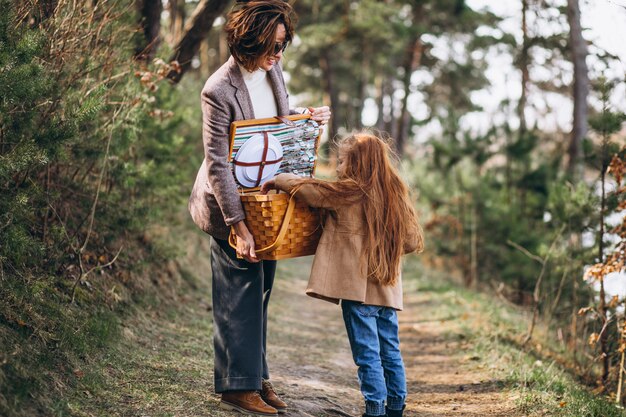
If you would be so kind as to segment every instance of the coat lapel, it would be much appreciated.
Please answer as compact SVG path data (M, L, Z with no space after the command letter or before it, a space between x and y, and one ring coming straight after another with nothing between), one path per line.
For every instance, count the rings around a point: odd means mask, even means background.
M276 102L278 114L278 116L282 116L289 115L289 105L283 77L282 76L282 71L281 67L276 63L269 72L268 74Z
M230 78L231 85L236 88L235 96L243 115L243 119L254 119L254 112L249 93L242 76L241 71L233 56L229 57L229 69L228 71Z
M241 71L233 56L229 57L229 73L231 85L236 88L235 96L242 112L244 119L255 119L254 112L249 93L242 76ZM276 102L278 114L280 116L289 115L289 104L283 78L281 72L282 70L279 65L275 65L268 73L269 78Z

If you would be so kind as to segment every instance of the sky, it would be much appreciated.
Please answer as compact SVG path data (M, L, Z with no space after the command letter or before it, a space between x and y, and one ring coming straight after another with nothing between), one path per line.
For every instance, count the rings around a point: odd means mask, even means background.
M583 4L581 15L583 25L589 28L586 38L593 41L607 51L619 56L622 62L622 69L626 72L626 0L591 0Z
M582 0L581 5L581 18L583 27L587 28L584 37L608 51L621 57L623 70L626 70L626 0ZM471 8L476 9L486 8L501 16L510 16L513 18L506 22L507 28L517 29L521 10L521 1L517 0L467 0L466 2Z
M607 76L624 78L626 71L626 0L580 0L581 19L584 30L583 36L588 41L609 53L617 56L621 62L614 63L606 71ZM518 99L521 92L519 75L510 62L502 62L508 58L495 58L487 74L493 85L489 90L478 92L474 95L475 101L483 105L487 111L497 113L498 99L508 97ZM558 129L567 131L571 128L572 110L573 103L555 94L544 94L530 90L530 106L536 106L540 111L549 108L556 109L541 117L537 122L540 128L547 131ZM521 0L467 0L467 4L474 9L487 9L504 18L500 26L503 30L515 34L521 41ZM613 93L612 103L626 112L626 93L624 84ZM605 67L591 56L587 60L592 78L599 74ZM475 115L466 123L486 128L490 124L487 116ZM531 78L548 78L552 75L539 66L531 74ZM531 110L527 116L531 124L540 117ZM542 30L532 26L529 18L529 30ZM502 67L510 66L511 71L503 71ZM541 58L534 56L536 60Z
M586 40L620 59L608 68L590 56L587 61L592 79L603 71L611 78L624 78L626 71L626 0L581 0L581 18ZM512 127L516 127L517 119L514 112L503 110L500 106L502 99L509 98L514 104L519 98L521 91L519 70L514 68L510 55L491 51L487 58L490 64L486 74L491 83L488 88L473 93L472 100L483 107L483 111L467 114L461 121L463 127L478 133L483 132L495 123L501 124L507 118ZM532 125L536 122L538 127L545 131L569 131L571 126L573 103L559 95L530 89L527 116L528 123ZM487 9L504 18L499 26L503 31L515 34L521 42L521 0L466 0L467 5L475 10ZM409 111L418 119L426 117L428 111L420 92L420 86L429 83L432 78L426 71L417 71L412 80L416 86L416 91L409 96ZM546 67L535 65L531 73L531 79L547 79L557 76L563 76L564 81L571 80L571 69L565 68L558 74L550 73ZM416 141L421 143L441 130L436 121L429 125L421 127L414 132ZM626 111L626 87L623 83L612 95L612 103L622 111ZM377 111L373 101L365 103L363 119L365 125L374 124L377 116ZM443 58L450 53L450 45L446 41L429 40L434 42L433 55ZM529 27L531 31L549 31L550 28L534 27L529 17ZM592 96L590 99L591 105L598 104ZM541 56L533 56L537 63L541 60ZM496 30L498 28L481 28L485 31Z

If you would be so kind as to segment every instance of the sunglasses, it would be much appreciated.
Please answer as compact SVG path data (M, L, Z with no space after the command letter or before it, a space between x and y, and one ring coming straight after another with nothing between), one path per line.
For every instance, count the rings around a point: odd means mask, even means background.
M274 46L273 55L276 55L280 52L284 52L288 45L288 41L285 41L281 43L276 42Z

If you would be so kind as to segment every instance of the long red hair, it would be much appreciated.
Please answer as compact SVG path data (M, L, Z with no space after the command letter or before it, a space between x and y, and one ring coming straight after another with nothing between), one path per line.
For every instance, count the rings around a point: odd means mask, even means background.
M423 251L423 236L416 212L410 197L408 188L400 176L391 159L393 152L386 142L370 132L364 131L347 136L339 142L338 147L341 164L338 170L338 180L334 182L311 180L328 191L327 195L335 201L342 201L348 204L363 204L366 229L364 255L368 277L376 279L383 285L395 285L400 272L400 259L404 252L404 242L411 238L417 238L417 252Z

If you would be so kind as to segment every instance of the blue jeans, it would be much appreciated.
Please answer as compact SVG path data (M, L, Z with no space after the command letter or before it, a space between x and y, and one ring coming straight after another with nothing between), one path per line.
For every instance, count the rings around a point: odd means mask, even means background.
M366 414L374 416L385 414L385 400L389 409L394 410L402 410L407 394L405 370L399 346L397 310L389 307L367 305L352 301L342 300L342 312L354 360L357 365L361 391L365 400Z

